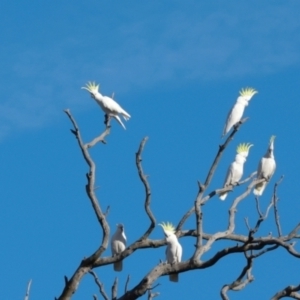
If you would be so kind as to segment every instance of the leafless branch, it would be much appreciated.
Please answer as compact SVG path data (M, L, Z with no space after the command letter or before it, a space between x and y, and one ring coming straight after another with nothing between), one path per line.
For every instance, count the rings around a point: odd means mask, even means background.
M259 215L259 219L258 219L254 228L250 230L249 231L249 239L253 239L253 235L257 232L259 228L261 223L266 219L267 219L269 212L274 203L272 200L270 202L268 206L265 214L262 213L259 207L259 201L258 197L255 197L256 203L256 207ZM255 183L256 184L264 180L265 179L258 179L260 180L256 180Z
M138 171L139 176L144 186L146 195L145 204L145 210L151 222L151 223L148 229L141 238L140 240L146 239L151 233L155 227L156 220L150 208L151 198L151 191L150 186L147 179L147 176L144 174L141 162L142 162L142 158L141 155L143 151L146 141L147 143L148 137L145 137L141 142L138 150L136 154L136 164Z
M86 186L86 191L91 203L99 223L102 230L102 241L99 247L93 254L88 257L83 259L71 278L65 282L65 286L62 293L58 299L61 300L69 300L78 287L79 283L84 275L92 269L95 262L106 249L108 245L110 229L104 214L101 209L95 194L95 182L96 166L89 154L88 149L84 144L80 133L79 128L71 113L68 109L64 111L67 115L72 123L75 130L71 130L75 136L84 158L89 167L89 171L86 176L88 182Z
M98 299L96 294L94 294L93 297L94 300L97 300Z
M226 227L221 231L213 233L204 233L204 221L203 208L207 201L219 193L232 191L235 185L215 190L205 195L212 180L224 151L240 127L247 119L247 117L236 124L225 142L219 148L205 179L204 183L198 182L198 190L193 206L181 219L177 226L176 234L178 238L191 236L196 240L194 253L188 260L173 264L160 263L147 273L136 286L128 290L130 276L127 277L123 295L118 299L118 278L116 278L111 289L113 300L131 300L136 299L148 293L148 299L152 299L160 294L158 292L153 293L153 285L158 278L175 272L180 273L198 269L204 269L212 266L224 257L231 254L245 253L247 264L237 279L230 284L224 285L221 291L222 299L228 299L227 292L230 290L237 291L242 289L254 279L251 272L254 259L264 254L280 247L285 249L293 256L300 258L300 253L295 250L295 239L299 237L300 223L288 235L282 235L277 207L277 187L282 178L275 184L272 200L266 210L265 215L261 212L258 199L256 197L256 205L259 217L252 230L246 217L245 221L249 231L248 235L236 234L235 221L238 206L250 193L253 187L265 179L253 180L256 172L236 185L240 185L252 180L247 186L245 191L235 198L229 210L228 222ZM140 238L130 245L121 253L115 256L101 257L108 244L110 230L106 218L109 208L103 213L95 193L95 180L96 166L89 153L89 149L101 141L105 144L105 138L110 132L110 117L106 115L105 122L106 127L103 133L88 143L84 144L75 120L69 110L64 110L73 124L72 132L76 138L84 158L89 168L87 176L86 191L91 203L102 231L102 240L97 250L91 256L84 258L70 279L65 278L65 287L59 299L69 300L78 287L83 276L88 272L93 276L101 294L105 300L109 299L102 284L92 269L109 264L125 258L138 250L161 247L167 244L165 239L153 240L149 238L155 227L156 221L150 207L151 201L151 192L150 185L142 167L142 154L148 138L146 137L142 140L136 153L136 164L138 173L145 190L145 197L144 206L146 213L150 220L150 226ZM255 233L259 230L261 224L268 216L270 210L273 205L276 225L279 237L267 236L256 237ZM208 258L202 254L209 251L214 243L219 240L228 240L236 243L220 250ZM185 222L195 212L196 222L195 228L188 230L181 230ZM93 299L98 299L95 294ZM291 292L297 292L300 288ZM247 257L247 253L252 254Z
M254 278L251 273L253 263L253 259L254 258L250 257L248 258L247 259L247 264L243 269L240 275L233 283L225 285L223 287L221 290L221 296L223 300L229 300L229 299L226 293L228 292L228 290L238 291L243 289L246 285L254 280ZM246 274L247 276L247 278L243 280L243 279Z
M29 296L32 280L33 279L30 279L27 285L27 288L24 300L29 300Z
M116 276L114 283L112 287L112 300L116 300L117 298L118 283L118 279Z
M195 210L195 205L199 206L203 197L204 192L205 192L209 185L212 179L220 160L224 151L228 145L233 139L234 136L239 129L242 124L246 122L248 118L245 118L241 120L234 126L233 130L224 143L224 144L220 145L217 153L208 173L205 182L200 188L197 195L194 206L185 214L179 222L176 228L176 230L181 230L182 227L185 222ZM200 218L200 214L195 217ZM198 240L197 243L198 245Z
M263 218L263 215L260 209L259 200L259 199L256 195L255 198L257 211L259 215L260 218Z
M248 218L244 218L245 223L248 230L249 230L250 232L251 228L249 224Z
M100 293L105 300L109 300L109 299L104 289L104 287L103 283L101 283L96 274L94 271L90 270L89 272L94 278L95 282L99 288Z
M274 188L273 194L272 199L273 197L274 211L274 215L276 226L278 231L278 235L281 236L282 236L282 232L280 224L278 211L277 207L277 203L279 199L277 196L277 188L279 184L283 181L284 176L282 175L280 179L275 183Z
M99 142L103 142L101 143L106 144L105 137L109 135L110 133L111 126L110 123L110 118L107 118L105 122L105 131L99 135L99 136L95 138L90 142L85 144L86 149L87 148L90 148L97 144Z
M273 296L271 300L277 300L285 297L289 297L295 299L300 299L300 294L296 292L300 290L300 284L297 286L291 286L293 285L288 286L282 290L278 292Z
M128 275L127 278L125 285L125 290L124 288L125 292L126 293L128 289L128 285L130 280L130 275Z
M278 248L279 246L280 245L275 245L270 247L269 247L262 250L252 255L253 258L256 258L270 251L272 251Z

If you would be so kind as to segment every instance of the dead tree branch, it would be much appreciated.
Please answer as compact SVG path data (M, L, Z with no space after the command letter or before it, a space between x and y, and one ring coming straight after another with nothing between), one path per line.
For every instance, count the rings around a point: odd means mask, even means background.
M291 286L293 285L288 286L281 291L277 292L272 298L271 300L278 300L285 297L289 297L295 299L300 299L300 293L296 293L300 290L300 284L297 286Z
M242 124L246 122L248 118L245 118L240 121L234 126L233 130L224 143L224 144L220 145L217 153L212 164L208 173L204 184L200 186L193 206L182 218L179 222L176 228L176 231L181 230L182 226L195 210L195 207L200 205L202 202L203 195L206 190L210 184L211 181L216 170L222 155L230 142L232 141L234 136L239 129ZM200 211L196 212L196 218L200 218L200 213L198 212ZM199 187L199 183L198 181L198 185ZM197 243L198 245L198 240Z
M118 278L116 277L112 287L112 300L116 300L117 299L118 283Z
M130 279L130 275L128 275L127 278L125 285L124 293L126 293L128 290L128 286Z
M279 198L277 196L277 190L278 186L283 180L284 176L282 175L280 179L275 183L274 188L273 194L272 199L273 197L274 211L274 216L277 229L279 238L282 234L282 232L279 219L279 215L277 205L278 200L279 202Z
M109 300L109 299L104 289L104 287L103 283L101 283L96 274L94 271L90 270L89 272L94 278L95 282L99 288L100 293L105 300Z
M91 202L92 206L102 230L102 240L99 247L93 254L88 257L83 259L77 269L74 273L70 280L65 280L65 286L62 293L58 299L61 300L69 300L76 290L82 277L93 268L93 265L100 256L106 249L108 245L110 229L105 216L101 209L95 193L96 166L89 154L88 149L84 144L80 133L79 128L75 120L71 114L70 110L66 109L65 112L69 118L72 123L74 128L71 132L75 135L84 158L89 167L89 170L86 176L88 182L86 186L86 191L89 198Z
M222 286L224 287L221 289L221 293L220 293L223 300L229 300L227 293L230 290L235 291L239 291L245 288L246 285L254 280L254 278L251 273L253 262L253 257L249 257L248 259L247 257L247 264L243 269L240 275L233 283ZM243 278L247 275L246 279L243 280Z
M144 149L144 147L149 137L145 137L141 142L138 150L136 154L136 164L138 171L139 176L144 186L146 195L144 207L147 214L151 222L151 223L148 229L140 239L141 240L143 240L147 238L151 233L155 227L156 220L150 208L151 200L151 191L149 183L147 179L147 176L144 174L141 162L142 162L142 158L141 155Z

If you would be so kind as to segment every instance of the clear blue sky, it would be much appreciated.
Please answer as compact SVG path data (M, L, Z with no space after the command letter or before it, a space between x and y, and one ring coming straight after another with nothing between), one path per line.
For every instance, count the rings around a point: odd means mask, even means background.
M148 174L152 190L152 208L158 222L169 221L176 223L192 205L197 191L196 181L205 179L209 167L221 141L220 137L228 111L235 101L241 88L249 86L258 89L244 115L250 117L227 150L213 180L210 190L221 187L228 166L234 157L237 144L241 142L254 143L245 166L245 175L256 170L259 159L265 152L271 135L276 135L275 148L277 170L262 199L263 209L269 202L274 182L284 173L285 178L279 189L279 208L283 231L287 234L299 221L299 200L297 196L299 184L300 88L300 2L295 0L275 1L160 1L36 1L2 0L0 7L1 68L0 105L0 137L1 147L0 168L1 190L0 230L1 250L1 299L23 299L28 280L33 279L30 300L52 299L60 295L64 283L63 276L71 276L82 258L91 254L99 244L101 232L90 204L85 194L86 166L74 137L70 132L71 123L62 110L69 107L77 121L85 141L89 141L103 129L103 113L86 91L79 89L90 79L100 83L104 95L115 93L115 98L132 117L125 131L114 121L107 145L98 145L90 151L97 165L97 192L102 208L111 207L108 220L114 233L116 223L123 223L129 243L135 241L149 225L143 209L144 191L138 178L134 160L135 153L142 138L147 135L149 139L143 155L144 170ZM166 276L158 280L160 299L219 299L219 291L223 284L232 282L239 274L245 262L241 256L225 258L211 269L180 274L180 284L170 284ZM239 293L230 292L230 299L268 299L278 290L290 284L299 284L299 260L291 258L283 249L255 260L253 271L256 280ZM119 276L119 296L123 290L127 275L131 274L130 289L164 257L165 247L153 250L138 251L124 261L124 271L119 274L113 273L112 266L96 269L109 294L115 276ZM227 211L236 193L228 196L224 203L214 198L204 208L204 230L210 233L226 229ZM257 216L252 195L238 208L236 233L247 233L243 219L248 216L250 224L254 226ZM91 276L86 275L73 299L92 299L92 295L98 291ZM187 238L179 240L183 246L183 260L188 259L193 252L194 239ZM262 225L260 234L275 233L274 220L270 218ZM156 228L151 237L156 239L164 237L161 228ZM185 224L184 229L194 228L194 217ZM205 258L209 258L220 246L215 245ZM110 248L104 254L110 256Z

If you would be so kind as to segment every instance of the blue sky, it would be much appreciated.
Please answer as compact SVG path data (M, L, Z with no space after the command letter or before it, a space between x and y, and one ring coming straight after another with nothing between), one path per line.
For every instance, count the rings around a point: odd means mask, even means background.
M276 135L275 148L277 170L262 199L262 207L266 207L271 197L273 184L283 174L285 178L278 191L280 216L284 233L288 233L299 221L299 202L297 198L300 140L299 112L300 54L300 38L299 1L216 1L212 2L188 1L108 2L102 1L33 1L28 2L3 0L0 5L1 69L0 103L1 183L0 237L1 241L1 298L6 299L23 299L28 279L33 279L30 299L52 299L62 291L64 275L71 276L82 258L95 250L101 239L101 232L85 192L85 173L87 169L75 139L70 132L71 124L62 109L69 108L77 121L85 141L89 141L103 129L103 113L86 92L80 89L89 80L100 82L102 94L109 95L115 92L115 98L132 117L125 131L114 121L107 145L98 145L90 151L97 165L97 193L102 208L110 207L108 220L114 233L116 223L124 223L128 242L134 242L149 225L143 209L144 191L138 178L134 160L134 156L143 137L150 136L143 155L144 170L148 174L152 190L152 208L158 222L165 221L178 222L183 214L192 206L197 190L196 180L203 181L217 150L226 116L242 87L251 86L260 92L253 97L245 113L249 118L226 151L211 184L210 190L221 187L228 167L235 155L235 148L241 142L254 143L245 166L245 175L255 171L260 158L265 152L271 135ZM220 288L237 277L244 265L244 257L227 257L211 269L180 274L180 284L170 284L166 277L158 279L160 299L194 299L201 296L207 299L219 299ZM282 250L258 258L254 263L253 274L256 279L241 292L228 294L232 299L268 299L278 290L290 284L298 285L299 261ZM124 271L120 274L113 273L111 265L95 270L109 292L115 276L119 276L120 296L128 274L131 274L130 289L164 257L164 247L154 250L138 251L124 261ZM230 205L238 191L243 191L245 187L240 187L223 202L214 197L204 208L204 230L210 233L225 229ZM257 217L253 196L249 196L238 208L236 233L247 233L243 219L248 216L250 224L254 225ZM91 276L86 275L73 299L91 299L97 289ZM188 259L192 253L194 241L190 238L180 239L183 246L183 260ZM270 217L262 226L260 234L275 233L274 220ZM163 238L162 229L156 228L151 238ZM194 228L194 218L190 218L183 229ZM216 244L207 258L225 244ZM111 254L108 248L104 255Z

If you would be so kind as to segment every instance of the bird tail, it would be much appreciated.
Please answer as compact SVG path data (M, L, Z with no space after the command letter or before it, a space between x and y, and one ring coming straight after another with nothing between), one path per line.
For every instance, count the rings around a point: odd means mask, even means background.
M113 116L126 131L126 128L122 122L119 116L117 115L113 115Z
M121 114L124 118L127 122L129 120L131 116L124 110L122 110Z
M256 185L253 191L254 195L259 196L261 196L262 195L267 184L267 182L263 182L261 183Z
M224 194L220 194L219 199L220 197L220 200L224 201L226 198L228 194L229 193L222 193Z
M115 262L114 265L114 271L120 272L121 270L122 272L123 266L123 261L117 261L119 262Z
M169 276L169 280L173 282L178 282L179 281L179 277L178 273L174 273L176 274L170 274Z

